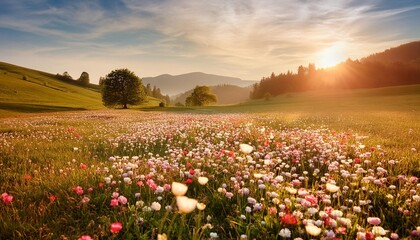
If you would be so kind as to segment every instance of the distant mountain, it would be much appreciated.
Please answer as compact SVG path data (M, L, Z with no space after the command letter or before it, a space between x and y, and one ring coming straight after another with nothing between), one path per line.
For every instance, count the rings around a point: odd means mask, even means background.
M220 85L216 86L211 86L212 93L213 93L218 97L218 101L217 103L218 105L222 105L235 104L243 102L249 99L250 91L251 93L252 86L245 87L241 87L233 85ZM188 96L192 93L192 89L190 90L185 92L174 97L171 101L171 102L175 104L178 103L185 104L185 101Z
M394 63L398 62L403 63L415 63L420 64L420 41L416 41L400 45L400 46L388 49L382 52L373 54L367 57L361 59L361 61L379 62L384 63Z
M144 85L150 84L151 86L155 86L159 88L163 94L167 94L173 96L184 92L193 89L195 86L200 85L213 86L226 84L231 85L235 85L241 87L247 87L257 82L253 81L242 80L239 78L231 77L209 74L198 72L189 73L180 75L172 75L166 74L155 77L146 77L142 79Z

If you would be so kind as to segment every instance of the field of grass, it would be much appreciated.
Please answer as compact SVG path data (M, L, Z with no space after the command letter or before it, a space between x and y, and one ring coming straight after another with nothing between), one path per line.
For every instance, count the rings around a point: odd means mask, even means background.
M0 239L167 239L294 239L299 237L305 239L414 239L420 235L420 86L403 87L347 92L290 94L267 101L257 101L235 106L199 108L145 108L126 110L99 110L32 114L0 118L0 192L2 196L0 203Z

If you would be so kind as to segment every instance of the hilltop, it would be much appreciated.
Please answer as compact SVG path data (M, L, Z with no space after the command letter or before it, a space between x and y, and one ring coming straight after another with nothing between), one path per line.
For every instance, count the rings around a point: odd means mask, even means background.
M412 42L400 45L400 46L388 49L382 52L373 54L367 57L361 59L361 61L379 62L384 63L394 63L399 62L420 64L420 41Z

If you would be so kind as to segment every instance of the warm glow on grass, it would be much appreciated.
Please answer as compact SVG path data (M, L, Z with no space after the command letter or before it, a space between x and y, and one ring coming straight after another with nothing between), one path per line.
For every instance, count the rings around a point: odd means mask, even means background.
M323 68L335 66L346 59L345 48L345 43L341 42L336 42L329 47L322 50L318 53L316 62L318 67Z

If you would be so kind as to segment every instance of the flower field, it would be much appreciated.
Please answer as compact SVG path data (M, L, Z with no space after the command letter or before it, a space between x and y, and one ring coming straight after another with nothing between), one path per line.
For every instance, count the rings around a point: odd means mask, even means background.
M293 125L285 123L278 114L210 114L148 113L133 111L86 111L88 112L58 113L4 119L0 119L0 239L368 239L414 239L420 237L420 183L417 169L411 169L406 161L418 161L418 151L415 146L392 153L366 136L356 132L336 130L301 121Z

